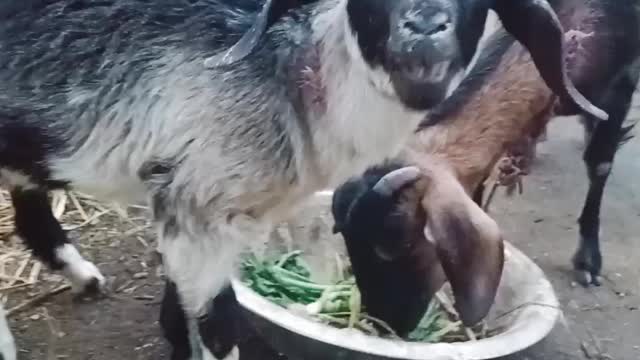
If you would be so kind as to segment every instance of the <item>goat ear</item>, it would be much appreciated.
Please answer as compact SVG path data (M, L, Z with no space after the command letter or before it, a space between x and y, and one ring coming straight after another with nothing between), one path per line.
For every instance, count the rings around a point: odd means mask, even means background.
M208 68L213 68L231 64L243 59L253 51L263 34L287 12L292 9L299 6L318 1L319 0L266 0L261 10L258 14L251 28L233 45L226 51L206 59L204 64Z
M564 103L576 105L580 109L602 120L607 120L608 114L594 105L577 90L568 75L565 62L564 39L564 30L554 11L546 0L493 0L493 8L500 18L505 29L527 48L541 76L547 85Z
M453 290L455 301L455 307L459 314L462 322L467 326L472 326L486 317L493 303L501 277L504 263L503 241L498 225L464 193L450 191L451 187L447 185L448 189L441 191L436 188L432 189L435 197L427 195L423 201L427 214L425 237L435 243L439 260Z
M332 229L333 234L342 233L347 223L347 219L351 208L356 200L364 195L367 189L365 181L361 178L352 178L347 181L335 189L332 196L331 211L334 221Z

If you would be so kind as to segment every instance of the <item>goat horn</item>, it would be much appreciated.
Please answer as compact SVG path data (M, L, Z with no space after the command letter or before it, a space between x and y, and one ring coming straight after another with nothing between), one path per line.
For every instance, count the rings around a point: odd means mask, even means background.
M390 196L398 190L403 187L419 179L422 174L419 168L415 166L408 166L393 171L387 174L378 181L373 188L373 191L383 196Z

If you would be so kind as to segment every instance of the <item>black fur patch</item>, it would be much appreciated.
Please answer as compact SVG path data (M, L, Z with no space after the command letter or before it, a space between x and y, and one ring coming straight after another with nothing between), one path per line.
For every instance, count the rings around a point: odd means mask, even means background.
M25 191L17 189L11 192L12 201L15 211L15 220L16 232L22 237L26 244L33 252L33 254L43 261L53 270L60 270L66 265L58 259L55 252L57 248L69 243L65 233L59 223L55 218L50 207L47 192L42 190L29 190Z
M165 338L167 339L173 348L172 351L171 360L185 360L191 358L191 347L189 339L189 333L187 324L186 315L182 307L177 290L176 284L170 281L166 281L164 295L161 306L160 313L160 317L159 321L164 333Z
M346 224L350 209L355 201L368 191L385 175L395 170L402 168L404 164L396 160L391 160L379 165L373 166L367 169L362 176L352 178L338 187L334 192L332 202L332 213L335 221L334 232L341 232Z
M14 109L0 107L0 168L5 168L19 172L29 176L31 181L41 186L56 188L67 186L65 181L53 181L50 177L51 173L47 163L47 156L53 153L59 152L62 147L61 139L52 135L53 129L43 129L41 121L36 114Z
M234 346L238 345L237 321L237 317L242 316L239 305L232 287L227 286L217 295L213 302L208 314L203 318L199 320L199 327L200 335L204 344L216 358L221 359L228 355Z
M460 47L460 52L462 56L465 66L469 64L477 49L478 42L482 34L488 13L489 5L490 0L457 0L458 8L458 16L456 29L456 33Z
M389 36L390 26L389 17L392 7L393 1L387 0L349 0L347 7L350 24L357 36L358 42L364 58L370 65L374 66L384 64L385 60L385 43Z

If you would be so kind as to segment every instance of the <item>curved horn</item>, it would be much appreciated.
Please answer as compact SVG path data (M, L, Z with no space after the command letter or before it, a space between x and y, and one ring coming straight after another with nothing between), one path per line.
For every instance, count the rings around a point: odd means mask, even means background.
M205 60L205 67L212 68L228 65L243 59L251 53L255 48L258 42L265 32L285 14L291 9L318 1L319 0L266 0L254 23L248 31L232 46L228 50L213 56Z
M415 166L408 166L393 171L387 174L378 181L373 188L373 191L384 196L391 196L399 189L419 179L422 175L421 170Z
M552 91L564 101L575 105L580 109L592 115L601 120L608 120L608 114L593 104L578 91L568 75L565 62L565 49L564 30L555 12L546 0L494 0L493 7L501 20L505 29L527 48L543 80Z
M268 26L269 15L272 10L272 4L274 0L267 0L257 17L255 22L249 30L233 45L228 50L210 57L205 60L205 67L212 68L228 65L244 58L251 53L266 30Z

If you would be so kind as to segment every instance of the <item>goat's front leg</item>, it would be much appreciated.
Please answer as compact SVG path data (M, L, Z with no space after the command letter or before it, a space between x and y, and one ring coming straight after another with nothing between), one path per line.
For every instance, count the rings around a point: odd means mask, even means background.
M69 240L65 232L53 213L49 203L46 189L31 186L29 187L15 187L10 190L11 197L15 212L15 221L16 233L27 245L37 257L53 270L63 271L72 284L74 293L94 293L100 291L105 286L105 278L94 264L84 258Z
M158 196L153 201L154 216L159 234L159 249L162 254L165 270L168 280L161 311L160 322L166 337L173 347L172 360L208 360L235 359L239 357L237 328L242 314L229 280L235 268L239 254L245 247L247 239L253 239L257 236L268 236L269 229L248 216L220 212L212 214L211 209L200 209L189 206L194 202L168 201L166 196Z
M227 284L212 300L201 317L188 315L184 307L175 282L167 279L164 297L161 307L160 322L165 336L172 346L171 360L200 359L204 360L215 359L239 359L239 353L237 346L237 316L241 316L233 288Z
M239 306L229 282L240 247L238 240L214 228L209 232L190 233L195 229L189 226L183 228L176 220L168 220L161 224L162 231L161 250L168 282L162 308L160 321L168 341L173 345L172 360L204 360L237 359L239 355L237 348L236 316L240 315Z
M636 71L631 71L620 76L612 83L602 101L602 106L610 115L610 121L600 122L584 114L584 119L589 125L585 127L593 131L588 135L589 140L583 156L589 179L589 188L579 220L580 239L578 248L573 258L574 269L577 273L577 279L583 286L599 285L602 265L602 256L600 248L600 211L606 183L611 171L616 153L627 137L630 128L624 128L623 124L628 114L632 99L639 76Z

